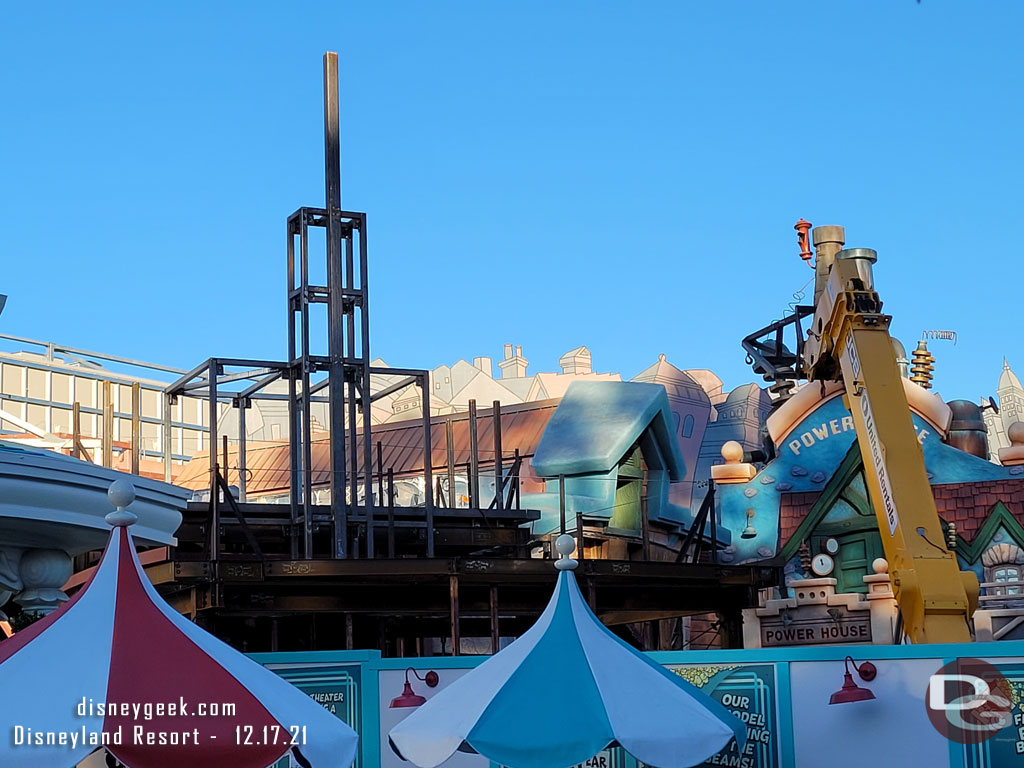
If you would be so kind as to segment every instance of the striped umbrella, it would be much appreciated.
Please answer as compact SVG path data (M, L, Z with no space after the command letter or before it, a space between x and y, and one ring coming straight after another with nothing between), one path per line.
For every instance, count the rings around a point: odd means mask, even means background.
M578 563L568 557L576 549L573 537L564 534L555 542L561 557L555 564L560 572L553 597L535 625L519 639L441 691L390 731L391 746L398 755L422 768L434 768L458 751L476 752L501 765L516 768L564 768L581 762L616 744L649 766L675 768L700 764L736 739L741 750L746 732L744 725L710 697L626 644L603 626L584 601L572 572Z
M347 768L354 760L357 736L353 730L294 686L200 629L166 604L143 573L128 530L137 517L125 508L134 500L134 489L126 479L113 483L108 496L118 509L105 518L114 527L102 558L91 579L63 607L0 644L0 722L8 732L0 741L0 764L6 768L68 768L103 747L129 768L264 768L290 752L299 764L313 768Z

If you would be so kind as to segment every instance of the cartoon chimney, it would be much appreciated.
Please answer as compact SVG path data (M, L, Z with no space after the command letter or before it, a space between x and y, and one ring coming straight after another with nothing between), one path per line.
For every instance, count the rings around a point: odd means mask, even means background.
M502 373L501 377L505 379L524 378L527 370L528 362L522 355L522 347L518 345L504 344L504 359L498 365Z

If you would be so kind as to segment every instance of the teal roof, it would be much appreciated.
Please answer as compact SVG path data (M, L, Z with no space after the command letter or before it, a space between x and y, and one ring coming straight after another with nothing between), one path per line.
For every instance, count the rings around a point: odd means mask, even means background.
M541 477L551 477L608 472L617 465L649 427L657 443L672 482L683 480L685 473L684 462L672 430L674 420L664 387L659 384L632 382L592 382L576 381L571 384L547 425L531 462L532 469Z

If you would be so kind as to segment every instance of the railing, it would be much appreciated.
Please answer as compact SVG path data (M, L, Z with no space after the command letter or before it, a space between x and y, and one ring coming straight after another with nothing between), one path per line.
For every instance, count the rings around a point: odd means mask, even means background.
M981 583L982 593L979 598L979 607L992 610L1024 608L1024 580L1001 582L987 582ZM1002 594L995 593L997 589L1002 590ZM1013 589L1016 593L1007 593Z

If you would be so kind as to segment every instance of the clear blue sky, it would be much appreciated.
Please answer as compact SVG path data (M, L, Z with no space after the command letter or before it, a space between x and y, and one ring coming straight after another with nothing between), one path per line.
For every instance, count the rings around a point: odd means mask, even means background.
M556 370L558 354L585 342L598 369L633 375L663 352L680 367L711 367L732 387L752 378L738 343L744 335L776 318L812 272L798 260L793 222L846 225L849 244L878 250L877 283L897 334L910 343L926 328L955 329L960 343L935 342L938 387L945 397L975 397L994 391L1004 353L1022 374L1019 230L1022 205L1022 4L934 0L874 2L518 2L198 3L6 4L0 32L0 224L3 230L2 331L189 368L210 355L284 358L285 216L299 206L323 204L321 54L338 49L341 59L343 206L369 213L373 354L396 366L430 366L483 354L499 358L504 341L521 344L533 370Z

